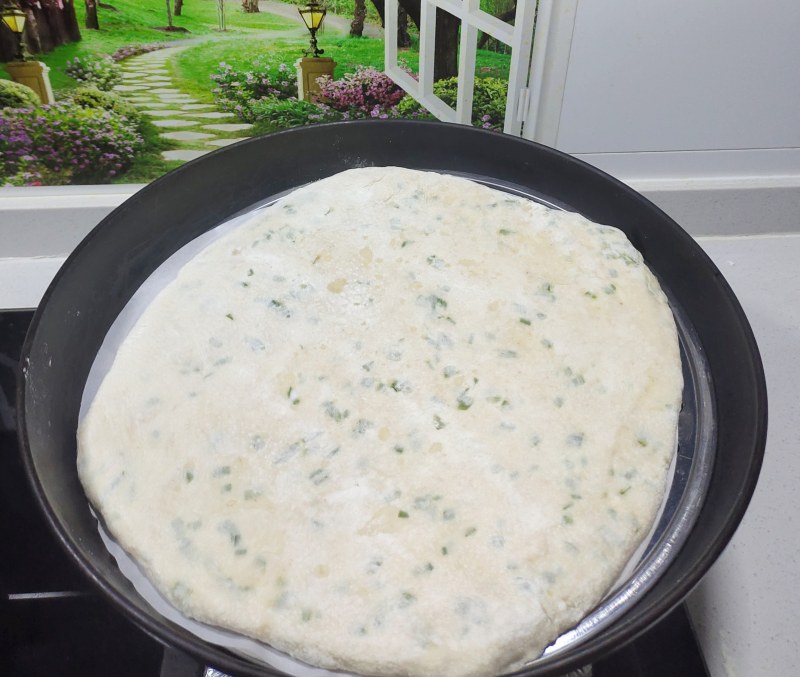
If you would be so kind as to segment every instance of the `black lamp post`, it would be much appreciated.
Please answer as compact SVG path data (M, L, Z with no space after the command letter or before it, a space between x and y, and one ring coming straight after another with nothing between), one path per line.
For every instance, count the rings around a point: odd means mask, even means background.
M315 58L324 53L324 50L318 48L316 34L322 23L326 14L326 9L314 0L311 0L304 8L297 8L306 26L311 34L310 49L304 51L304 56L313 55Z
M22 36L26 20L26 15L24 11L17 6L4 4L0 13L3 23L16 35L17 39L18 51L16 57L14 57L23 62L25 58Z

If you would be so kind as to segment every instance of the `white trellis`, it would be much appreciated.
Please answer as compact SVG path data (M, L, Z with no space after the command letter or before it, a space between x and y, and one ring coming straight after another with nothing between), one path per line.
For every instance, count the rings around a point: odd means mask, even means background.
M421 0L419 72L416 80L399 65L396 41L398 0L385 0L385 71L392 79L440 120L471 125L478 32L483 32L511 47L511 60L503 132L553 144L557 131L572 32L578 0L518 0L513 26L481 10L478 0ZM433 75L436 11L440 7L461 21L459 53L458 90L455 110L433 94Z

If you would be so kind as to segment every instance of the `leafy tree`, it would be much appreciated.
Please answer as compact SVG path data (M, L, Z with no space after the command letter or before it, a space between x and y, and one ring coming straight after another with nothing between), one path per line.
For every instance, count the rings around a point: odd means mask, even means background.
M174 0L174 7L173 12L174 16L181 16L182 12L183 0Z
M242 10L246 13L257 13L260 11L258 5L258 0L242 0Z

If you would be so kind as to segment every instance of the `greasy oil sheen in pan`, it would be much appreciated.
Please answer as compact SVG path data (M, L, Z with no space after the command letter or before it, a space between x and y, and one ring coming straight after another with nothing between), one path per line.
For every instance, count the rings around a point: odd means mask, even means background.
M592 637L616 621L655 583L677 554L690 532L700 511L712 470L716 436L713 390L710 373L700 341L682 309L663 280L659 278L659 282L669 302L675 321L679 340L684 382L683 403L678 425L678 446L669 481L669 488L648 540L638 550L613 589L595 610L590 613L574 628L561 635L542 655L549 657L554 656ZM570 206L512 184L502 183L479 176L448 170L444 173L464 178L535 201L553 208L574 211ZM271 204L291 191L285 191L236 214L230 219L248 214Z

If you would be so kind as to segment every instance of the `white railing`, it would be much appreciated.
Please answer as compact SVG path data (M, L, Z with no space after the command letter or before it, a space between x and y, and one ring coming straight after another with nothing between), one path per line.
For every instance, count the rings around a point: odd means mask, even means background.
M548 136L553 125L550 121L554 109L556 130L567 65L577 0L518 0L514 24L509 24L481 10L478 0L421 0L419 70L417 80L399 64L396 41L398 0L385 0L385 72L401 87L440 120L471 125L478 35L482 31L512 48L503 132L534 139L536 129ZM459 53L458 90L455 109L433 94L433 70L435 46L436 9L447 11L461 22ZM549 94L556 105L543 113L543 105Z

